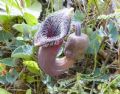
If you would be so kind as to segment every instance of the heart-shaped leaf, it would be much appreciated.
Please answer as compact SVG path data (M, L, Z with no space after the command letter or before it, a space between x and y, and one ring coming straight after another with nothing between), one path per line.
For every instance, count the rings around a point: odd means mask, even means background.
M11 56L15 58L19 58L28 59L28 60L32 58L33 50L33 46L28 45L24 45L22 46L21 46L17 48L13 51Z
M1 62L2 63L8 66L14 67L15 65L15 63L13 62L15 62L13 58L4 58L6 59L2 59Z
M17 71L14 69L12 71L7 73L6 76L6 80L10 83L11 83L15 82L19 75Z
M25 32L30 32L32 29L33 28L29 25L23 23L21 24L17 24L13 25L13 28L22 33Z

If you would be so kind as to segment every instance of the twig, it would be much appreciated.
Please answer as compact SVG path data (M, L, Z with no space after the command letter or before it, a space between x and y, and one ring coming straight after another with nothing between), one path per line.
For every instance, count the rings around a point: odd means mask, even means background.
M92 87L90 93L91 94L93 94L93 90L95 86L95 81L93 81Z

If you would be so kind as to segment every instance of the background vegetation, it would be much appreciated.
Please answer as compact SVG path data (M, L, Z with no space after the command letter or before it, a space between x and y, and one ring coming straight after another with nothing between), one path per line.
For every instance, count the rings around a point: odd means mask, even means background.
M0 0L0 94L50 94L48 93L55 94L120 94L120 36L120 1L118 0L59 0L37 0L39 1L33 0ZM81 21L82 25L82 31L88 35L90 40L89 47L83 59L77 62L73 67L74 68L69 69L68 73L61 79L56 80L43 73L40 69L37 64L37 60L36 56L37 52L37 48L33 44L33 39L34 35L40 27L40 23L44 20L46 16L53 12L63 8L72 5L75 9L75 14L73 20ZM63 55L63 48L58 55Z

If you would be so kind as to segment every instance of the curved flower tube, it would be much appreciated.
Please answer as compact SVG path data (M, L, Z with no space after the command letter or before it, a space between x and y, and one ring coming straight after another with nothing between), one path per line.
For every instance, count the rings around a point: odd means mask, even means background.
M41 46L39 47L38 56L38 62L41 69L46 73L53 77L58 76L62 74L74 64L79 57L79 56L83 55L85 51L88 46L88 36L82 33L78 33L80 32L80 23L74 24L74 25L76 28L76 30L75 30L77 33L70 34L68 37L67 41L65 45L65 52L64 50L65 56L61 58L56 58L57 55L62 45L64 37L68 34L70 27L71 23L71 19L73 10L73 8L67 8L65 9L64 9L55 13L47 18L44 22L41 29L40 30L36 35L35 37L34 44L37 46Z

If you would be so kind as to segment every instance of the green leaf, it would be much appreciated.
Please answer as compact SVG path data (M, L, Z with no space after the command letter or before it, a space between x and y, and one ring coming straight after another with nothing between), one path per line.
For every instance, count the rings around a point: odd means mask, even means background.
M25 42L21 40L16 40L15 43L15 47L19 47L20 46L25 45Z
M99 32L95 31L97 32L91 32L90 36L89 37L90 41L89 46L87 51L89 52L87 53L93 54L97 53L99 49L101 41L102 41L102 39L99 34Z
M6 76L0 76L0 83L3 84L7 84L8 83L6 79Z
M9 6L6 4L6 10L7 14L10 14Z
M4 24L2 23L7 22L12 18L10 16L6 15L0 15L0 23Z
M116 42L118 39L119 38L119 34L116 27L113 23L110 23L108 26L109 34L110 39L111 38L113 42Z
M26 92L26 94L32 94L31 88L30 90L29 88Z
M13 38L14 37L11 33L3 31L0 31L0 40L1 42L5 42Z
M28 60L32 58L33 50L33 46L28 45L24 45L22 46L21 46L17 48L13 51L11 56L15 58L19 58L28 59Z
M33 36L34 38L34 34L39 30L40 24L36 24L38 25L31 26L27 24L21 23L23 24L15 24L13 27L13 28L22 33L23 36L22 37L23 39L29 41Z
M15 82L19 75L17 71L15 69L13 70L12 71L7 73L6 75L6 79L10 84L11 82L11 84Z
M2 88L0 88L0 94L13 94L9 92Z
M25 0L26 6L26 7L30 7L31 5L31 0Z
M28 83L32 83L36 81L34 77L32 76L26 75L26 80Z
M31 73L40 74L40 70L38 66L37 62L33 61L24 61L23 63L26 67L27 65L27 68Z
M25 32L30 32L32 29L33 28L29 25L23 23L21 24L17 24L13 25L13 28L22 33Z
M103 82L107 81L105 82L109 81L110 74L106 74L108 73L102 75L98 78L105 81Z
M5 65L1 63L1 59L0 61L0 74L4 69L5 71L6 66Z
M32 35L32 31L34 31L32 27L32 26L22 23L23 24L16 24L12 27L14 28L18 31L22 33L23 36L22 36L25 41L29 41L32 37L33 33Z
M23 16L24 19L26 20L27 24L32 25L36 25L38 22L37 18L31 14L26 12L25 12Z
M13 62L15 62L13 58L4 58L6 59L2 59L1 62L2 63L8 66L14 67L15 65L15 63Z
M100 68L96 68L94 72L93 76L97 76L101 74Z
M91 41L89 47L88 48L88 52L92 54L94 54L98 52L100 44L97 40L95 40L95 39Z
M77 9L73 18L73 20L78 21L83 21L85 17L85 14L81 12L78 10Z
M20 75L20 79L24 80L29 83L32 83L37 81L34 75L32 76L25 73L23 73Z
M23 33L24 32L23 25L24 24L16 24L12 26L14 27L13 28L17 30L18 31Z
M116 87L120 86L120 75L119 74L117 75L116 76L111 82L111 86L115 86Z

